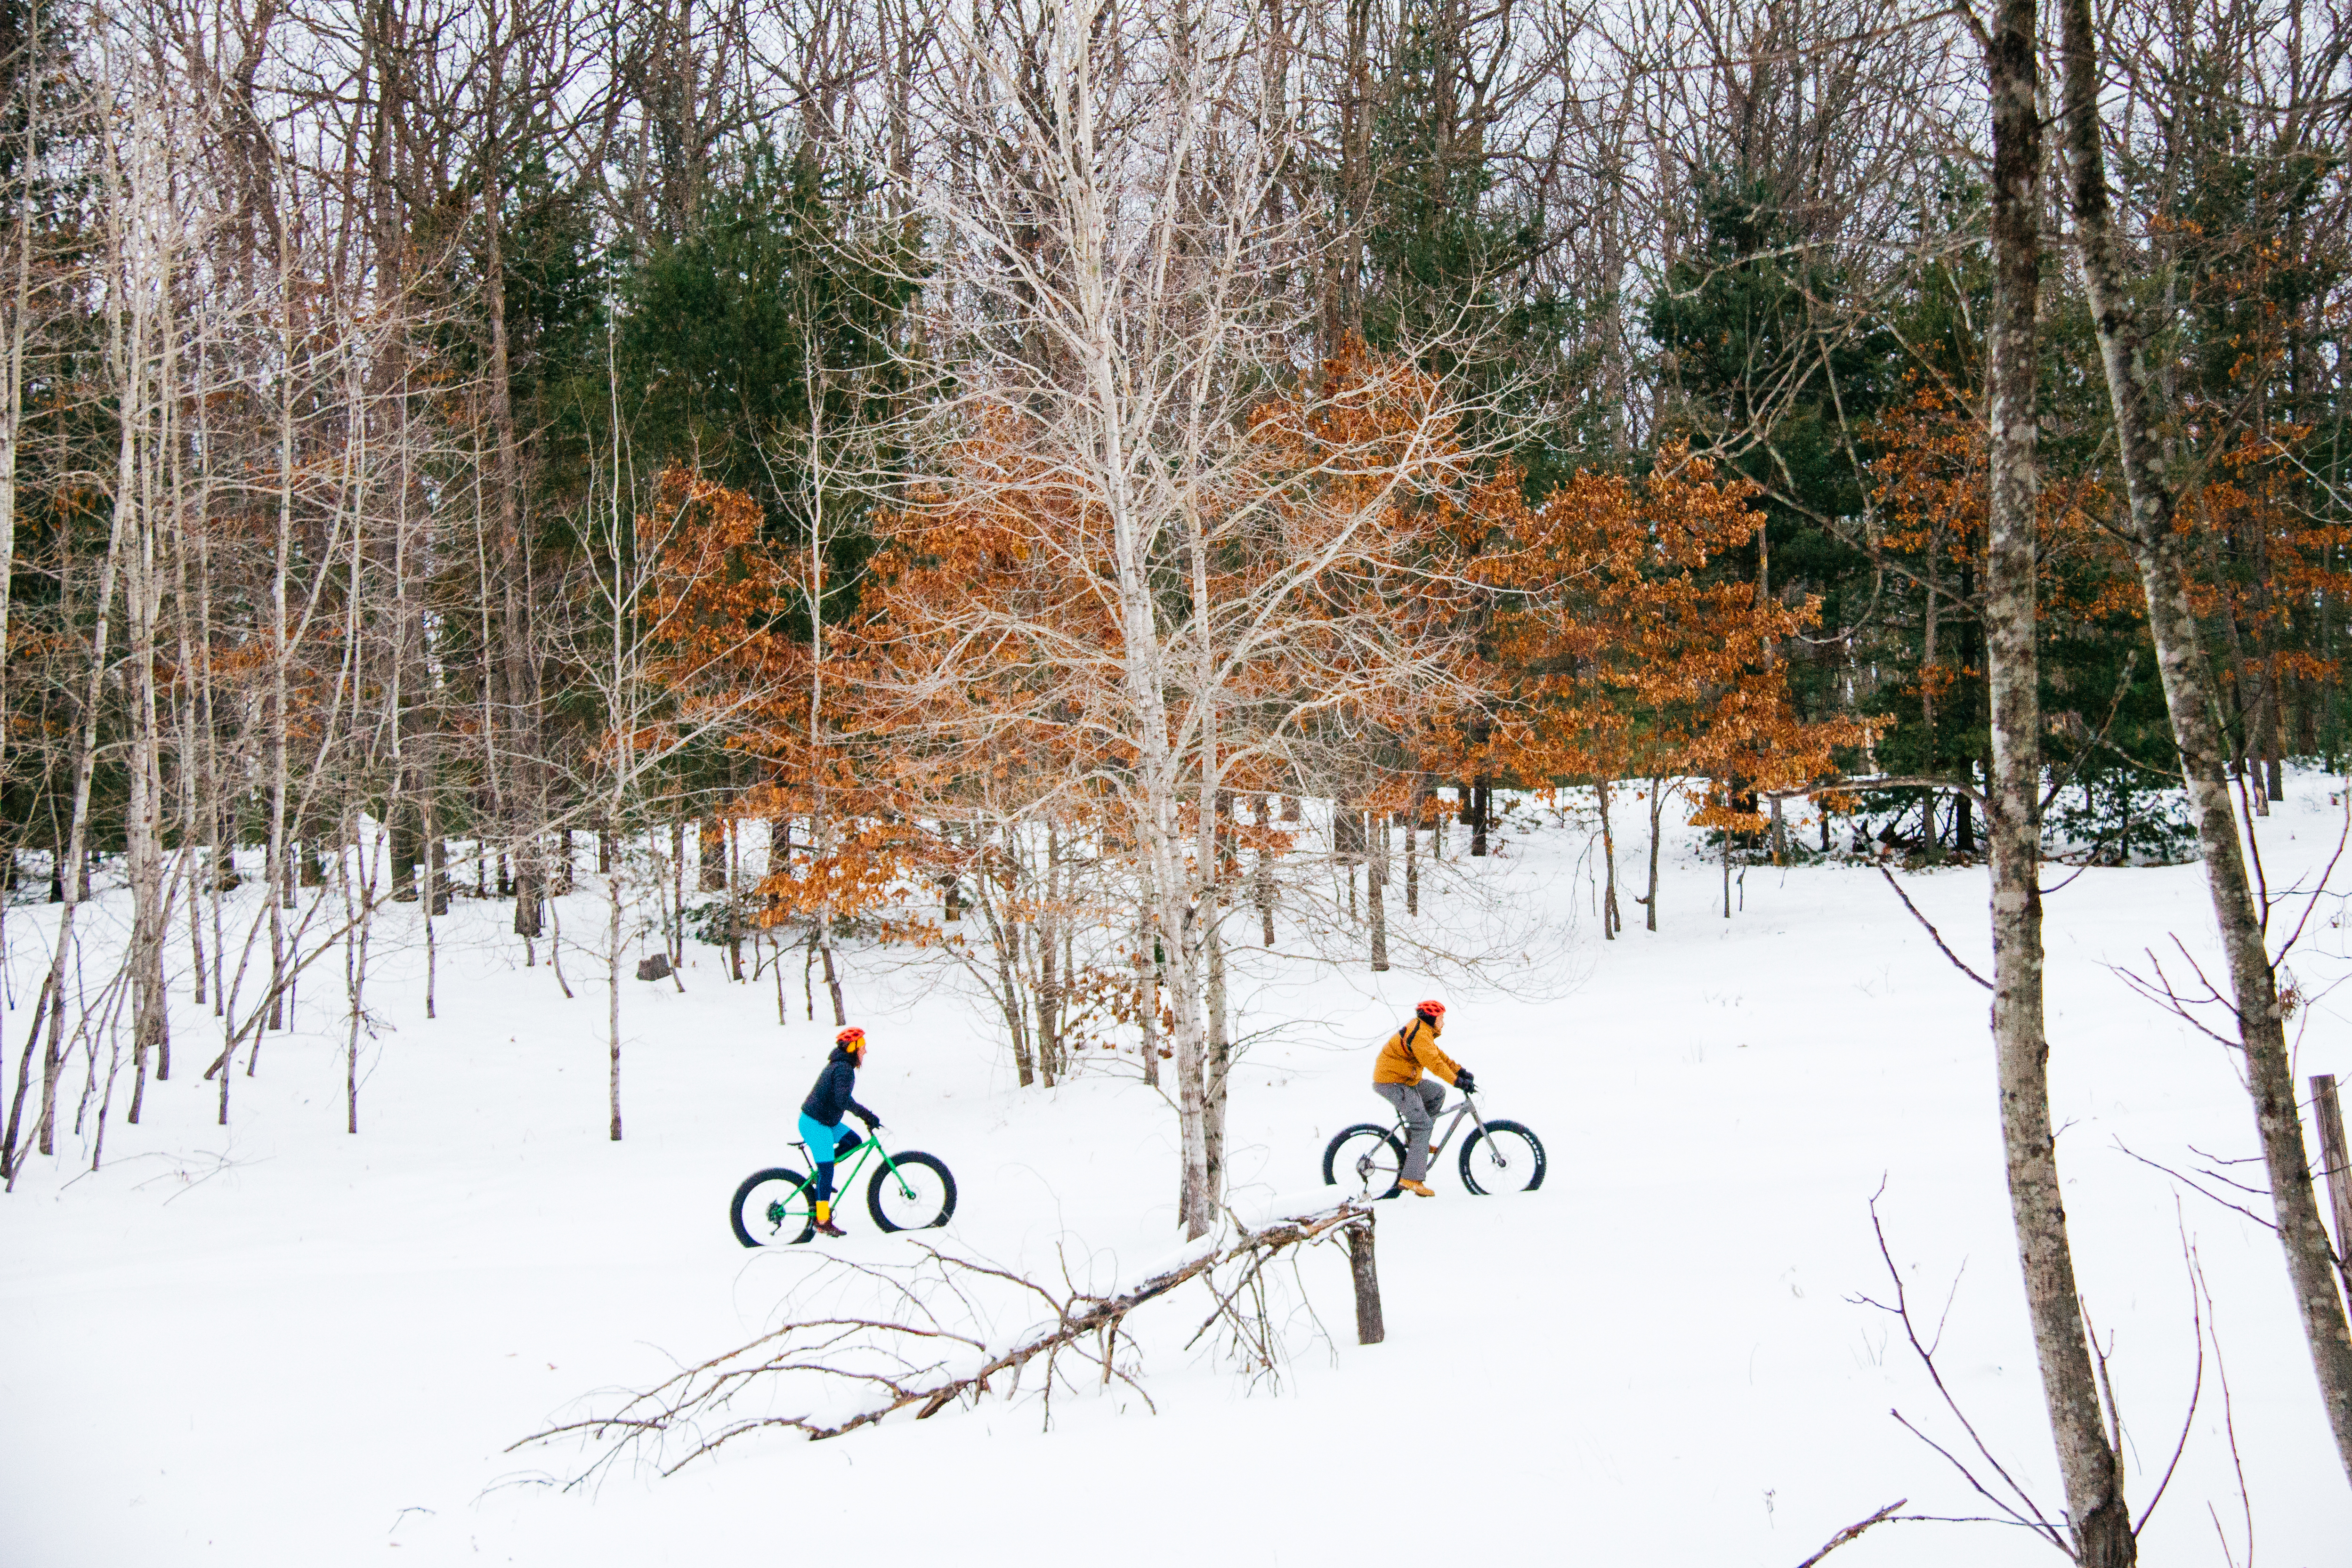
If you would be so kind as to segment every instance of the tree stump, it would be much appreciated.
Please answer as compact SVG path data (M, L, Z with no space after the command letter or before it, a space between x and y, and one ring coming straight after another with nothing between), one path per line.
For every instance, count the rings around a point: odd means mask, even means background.
M2311 1078L2325 1179L2336 1229L2336 1250L2348 1283L2352 1286L2352 1153L2348 1152L2336 1076L2325 1073Z
M1360 1345L1373 1345L1384 1342L1385 1332L1376 1270L1372 1219L1368 1215L1360 1223L1349 1226L1347 1232L1349 1262Z

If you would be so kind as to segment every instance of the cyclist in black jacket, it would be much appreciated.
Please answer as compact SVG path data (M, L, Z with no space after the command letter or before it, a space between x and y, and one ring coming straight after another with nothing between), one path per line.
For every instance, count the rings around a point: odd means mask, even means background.
M857 1026L844 1028L801 1110L800 1132L816 1165L813 1194L816 1231L837 1237L845 1234L831 1221L831 1203L835 1162L839 1154L855 1148L858 1141L844 1123L845 1111L864 1121L869 1137L883 1125L877 1117L854 1099L855 1076L866 1050L866 1032Z

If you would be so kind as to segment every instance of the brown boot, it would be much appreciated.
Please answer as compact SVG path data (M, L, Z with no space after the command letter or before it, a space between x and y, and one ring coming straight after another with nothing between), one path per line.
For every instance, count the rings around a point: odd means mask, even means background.
M821 1201L814 1205L814 1230L819 1234L835 1237L845 1237L845 1233L832 1223L831 1215L832 1205L830 1202Z
M1401 1179L1398 1184L1402 1190L1410 1192L1420 1197L1432 1197L1435 1194L1431 1188L1419 1180Z

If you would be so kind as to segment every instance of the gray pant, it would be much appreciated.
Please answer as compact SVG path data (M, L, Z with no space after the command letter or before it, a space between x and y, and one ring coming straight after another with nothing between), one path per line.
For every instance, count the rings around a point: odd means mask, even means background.
M1396 1110L1405 1123L1409 1139L1402 1179L1419 1183L1425 1178L1429 1158L1429 1146L1434 1117L1445 1101L1446 1088L1434 1078L1424 1078L1415 1084L1375 1083L1375 1091Z

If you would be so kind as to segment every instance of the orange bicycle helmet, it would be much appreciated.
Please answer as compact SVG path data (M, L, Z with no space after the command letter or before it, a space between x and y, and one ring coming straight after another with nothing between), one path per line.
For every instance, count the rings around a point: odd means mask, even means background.
M1433 1022L1441 1021L1446 1011L1444 1004L1440 1001L1430 999L1418 1003L1415 1009L1417 1015Z
M836 1035L836 1046L855 1049L862 1053L866 1047L866 1032L862 1027L852 1026L843 1029Z

